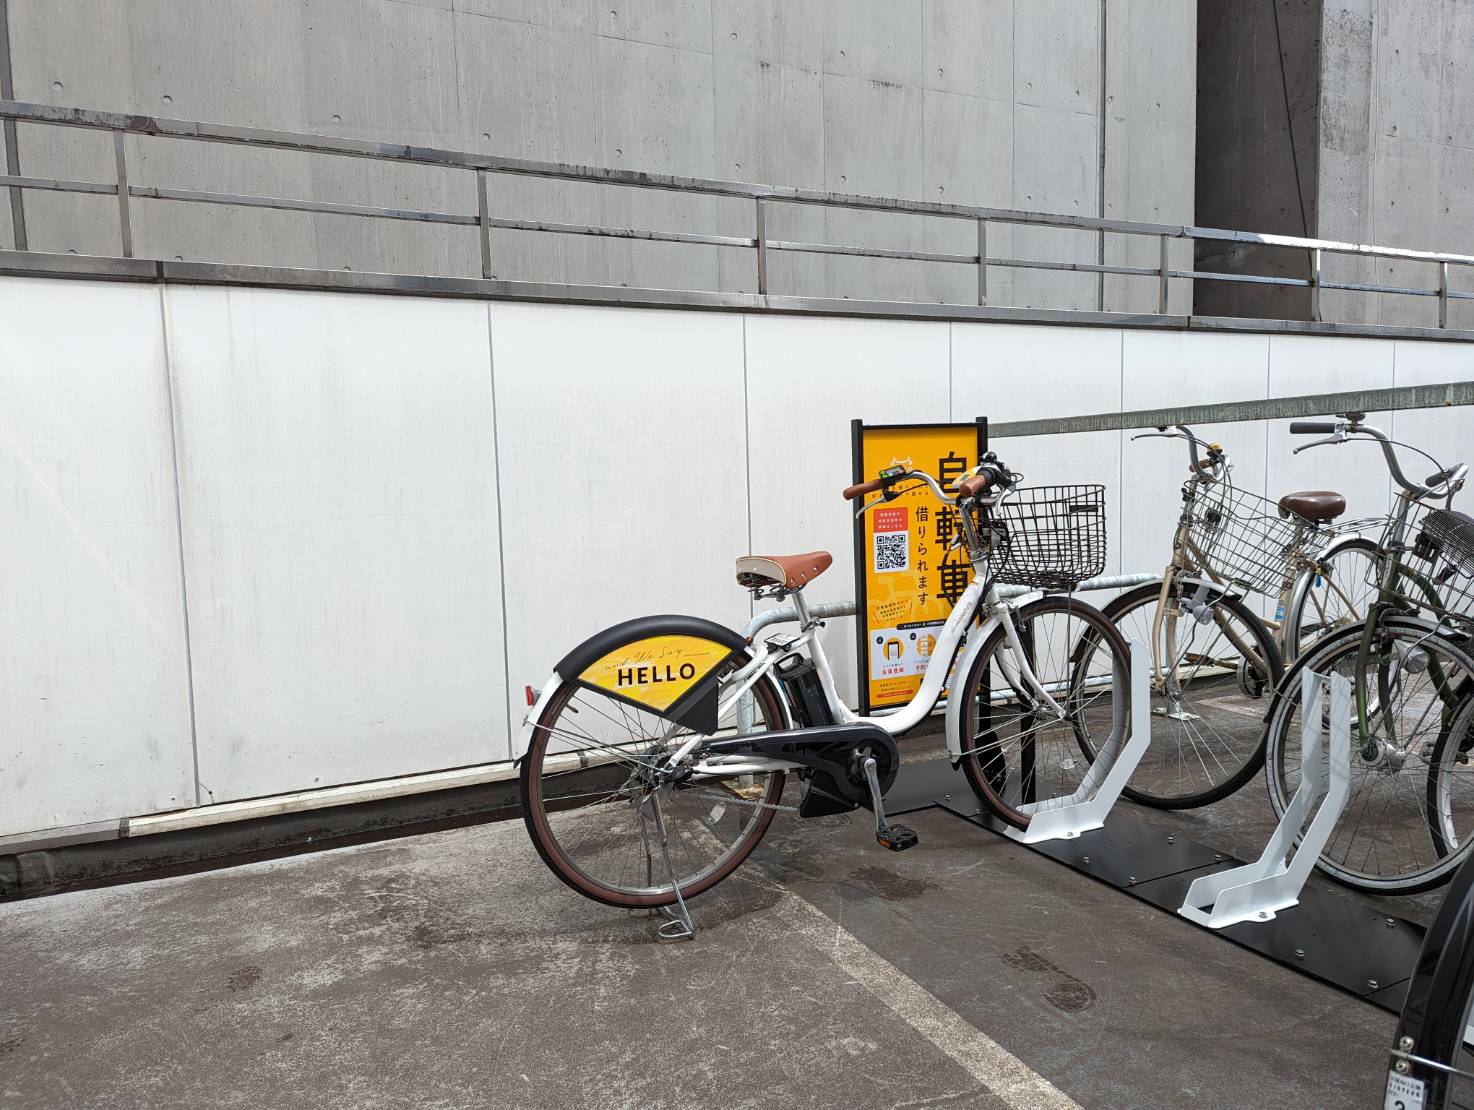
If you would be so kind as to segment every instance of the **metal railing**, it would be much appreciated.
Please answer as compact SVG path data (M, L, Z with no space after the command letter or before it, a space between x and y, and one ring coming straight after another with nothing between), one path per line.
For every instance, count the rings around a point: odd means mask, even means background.
M773 251L905 260L970 267L976 271L976 304L987 306L990 268L1076 272L1146 278L1156 281L1158 313L1169 315L1169 289L1172 279L1253 283L1310 289L1311 318L1319 322L1321 290L1438 298L1438 327L1447 329L1450 301L1474 299L1474 292L1451 288L1450 267L1474 267L1474 256L1391 248L1301 237L868 196L513 158L458 151L2 100L0 116L8 131L18 124L88 129L113 135L115 174L113 182L48 179L21 175L14 143L8 143L0 186L9 188L17 229L23 228L22 197L27 190L116 196L122 257L134 258L133 199L272 209L468 227L478 232L482 278L493 278L492 229L754 250L758 296L769 296L769 259ZM465 213L406 209L337 202L137 185L130 182L124 138L127 134L441 167L474 175L478 211ZM751 201L754 234L747 236L690 233L494 216L489 178L500 174L640 188ZM908 250L772 239L767 230L769 214L779 204L940 217L973 225L977 250L965 253ZM989 256L989 229L995 224L1060 229L1145 238L1156 241L1156 266L1138 266ZM1172 269L1169 249L1174 240L1252 244L1309 251L1309 278ZM1438 284L1430 288L1325 280L1321 269L1327 254L1428 263L1438 267Z
M1327 416L1347 412L1386 412L1474 405L1474 379L1454 382L1213 403L1002 422L989 422L989 438L1006 438L1075 433L1142 429L1180 424L1193 425Z

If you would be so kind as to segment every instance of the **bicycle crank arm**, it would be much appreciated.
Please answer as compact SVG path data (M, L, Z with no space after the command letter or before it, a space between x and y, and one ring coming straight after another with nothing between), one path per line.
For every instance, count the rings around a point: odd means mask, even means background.
M868 722L755 733L708 741L701 750L704 756L743 756L785 761L810 771L808 787L798 810L802 818L846 812L874 803L893 784L901 761L894 739L882 729ZM873 794L865 764L873 759L877 793Z
M875 834L878 843L890 850L899 852L916 845L920 840L914 831L908 827L898 824L893 825L888 822L885 814L881 789L877 777L876 762L873 757L867 756L864 761L863 768L870 791L875 821Z

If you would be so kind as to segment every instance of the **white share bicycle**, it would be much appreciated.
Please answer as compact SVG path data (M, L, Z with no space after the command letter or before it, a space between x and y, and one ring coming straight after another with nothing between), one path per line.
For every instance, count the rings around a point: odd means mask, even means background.
M912 830L887 822L883 801L900 768L895 738L927 719L956 673L945 708L947 750L985 805L1011 826L1026 828L1034 814L1064 802L1088 780L1098 781L1124 744L1128 718L1128 646L1107 616L1067 593L1105 566L1104 490L1097 484L1019 488L1020 477L989 453L948 492L930 475L901 464L843 492L848 500L870 496L860 514L923 485L958 514L957 544L965 548L972 576L937 639L919 688L909 703L888 715L859 717L843 702L802 590L833 562L823 550L790 556L747 555L736 562L737 581L758 596L791 600L799 630L749 640L724 626L693 616L659 615L630 620L599 633L567 654L539 693L524 725L520 783L525 823L540 856L565 883L593 900L627 908L678 906L661 935L691 935L683 900L709 890L732 873L754 849L781 808L809 817L870 807L879 843L898 852L918 842ZM999 585L1027 586L1029 593L1004 600ZM742 699L750 698L752 723L737 727ZM790 779L802 784L793 801L784 799Z

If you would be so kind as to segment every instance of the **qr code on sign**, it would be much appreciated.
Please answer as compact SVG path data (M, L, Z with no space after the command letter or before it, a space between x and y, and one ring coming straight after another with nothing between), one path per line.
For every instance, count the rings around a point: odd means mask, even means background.
M883 533L874 535L874 569L876 573L905 570L909 568L909 532Z

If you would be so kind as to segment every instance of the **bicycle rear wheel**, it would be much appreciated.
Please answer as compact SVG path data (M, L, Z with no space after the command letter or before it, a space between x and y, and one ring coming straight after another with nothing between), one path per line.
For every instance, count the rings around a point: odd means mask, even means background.
M1223 595L1208 603L1206 623L1181 607L1194 596L1197 585L1178 581L1169 593L1159 621L1162 583L1150 583L1119 596L1103 609L1127 641L1149 647L1157 639L1151 683L1152 741L1124 793L1132 800L1161 809L1191 808L1215 802L1237 791L1257 773L1264 761L1262 719L1267 699L1284 674L1280 654L1265 624L1240 600Z
M1317 560L1306 586L1285 616L1283 656L1290 663L1316 640L1347 627L1360 624L1366 619L1377 596L1373 570L1380 550L1372 540L1354 539L1339 547L1327 557Z
M1368 708L1366 736L1353 719L1350 793L1343 813L1316 865L1324 874L1348 886L1371 894L1414 894L1444 883L1474 848L1474 764L1468 756L1474 721L1468 695L1474 662L1465 645L1444 635L1427 621L1393 617L1380 623L1363 666L1360 627L1315 642L1288 676L1267 723L1266 780L1275 815L1282 816L1299 783L1301 752L1301 673L1305 667L1319 674L1341 674L1356 688L1362 683Z
M1390 1061L1387 1105L1420 1105L1429 1110L1474 1107L1474 1038L1469 1031L1474 1018L1474 863L1465 862L1456 873L1426 935L1402 1011Z
M768 830L784 790L785 774L778 770L742 779L660 782L653 773L660 756L689 740L693 733L641 708L586 686L565 681L539 717L520 774L524 821L535 847L548 867L573 889L598 902L631 908L670 905L676 901L675 886L686 899L710 889L737 869ZM754 731L784 729L787 718L780 696L766 676L753 687ZM727 664L721 679L722 696L747 657L740 654ZM718 731L736 726L736 701L718 720Z
M1075 793L1114 731L1124 745L1129 719L1129 670L1127 646L1114 626L1097 608L1071 598L1052 595L1035 601L1013 612L1023 658L1013 649L1001 624L991 633L957 691L967 709L961 723L962 768L977 796L1001 819L1019 828L1027 827L1034 806ZM1020 665L1025 660L1062 712L1056 715L1020 675Z

